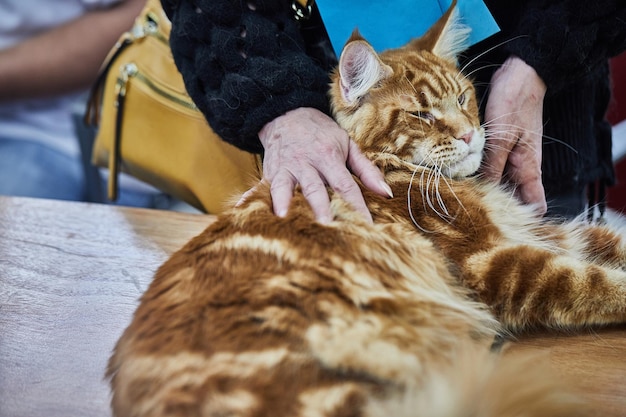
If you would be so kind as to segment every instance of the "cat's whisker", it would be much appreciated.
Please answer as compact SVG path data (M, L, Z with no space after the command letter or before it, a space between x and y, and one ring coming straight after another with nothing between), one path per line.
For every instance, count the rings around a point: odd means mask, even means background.
M443 175L440 176L442 180L446 185L451 194L457 202L458 203L460 208L462 208L465 213L469 215L468 211L461 200L459 198L455 192L454 189L447 176ZM451 217L452 220L454 220L454 217ZM439 195L441 196L441 192Z
M572 146L565 142L555 137L547 135L542 135L543 140L544 138L543 144L557 143L564 146L569 150L577 154L578 154L578 150L577 150Z
M503 118L509 117L510 116L519 114L525 112L522 110L517 110L519 111L515 111L502 114L495 118L488 121L482 123L482 125L488 125L497 121Z
M501 65L497 64L492 64L488 65L484 65L486 66L476 68L470 72L466 74L462 73L459 73L463 78L468 79L475 73L484 69L492 67L498 67ZM488 83L484 83L483 85L489 85ZM474 85L479 85L479 82Z
M478 59L498 48L508 43L513 41L524 37L528 37L528 35L520 35L504 41L499 43L477 55L466 63L465 64L459 71L459 72L464 73L466 68L473 63Z
M491 136L485 136L485 142L484 149L490 146L505 147L511 148L517 142L518 138L517 136L503 137L493 135Z
M440 186L441 180L445 181L445 176L441 174L441 170L438 170L437 175L439 178L436 179L436 185L435 194L437 198L437 201L439 205L446 215L446 216L450 218L451 216L446 206L442 196L440 192Z
M506 140L503 136L508 135L514 137L511 140L517 141L519 137L516 132L536 133L529 129L525 129L513 124L499 124L489 122L481 124L481 127L485 128L485 138L488 139L495 139L494 138ZM570 145L562 140L555 137L543 134L541 138L563 145L573 152L578 153L578 151Z
M434 231L429 231L422 227L418 222L413 213L411 194L412 188L418 169L419 171L419 166L416 166L412 173L409 183L407 197L407 206L410 219L413 224L421 231L428 234ZM423 178L424 170L421 170L420 183ZM422 187L420 185L420 191L422 191Z
M428 210L429 205L430 193L429 194L430 178L431 172L428 168L428 170L424 170L421 177L422 178L421 187L421 192L423 200L423 204L424 210ZM425 181L424 183L424 179L425 177Z
M416 88L413 84L409 79L405 73L403 76L403 77L407 82L413 91L417 96L418 92ZM415 96L411 97L412 98Z
M439 190L442 180L450 189L449 184L447 184L446 176L439 173L439 178L437 179L436 186L435 194L437 198L437 202L441 208L444 212L446 216L446 217L451 220L447 223L451 223L454 219L452 215L450 215L450 213L447 208L444 200Z
M437 202L439 206L443 211L443 213L439 212L432 204L431 207L436 214L443 219L445 213L446 217L450 217L447 209L443 203L439 190L440 180L443 176L439 163L433 161L433 167L430 176L434 185L432 188L432 194Z
M494 168L494 166L487 161L489 160L483 160L482 162L482 166L485 167L490 168Z
M500 145L493 143L486 143L485 148L484 146L484 151L510 151L511 147ZM480 162L484 165L485 161Z
M508 134L516 135L520 132L534 134L538 132L536 132L518 125L510 123L502 123L498 122L499 120L522 113L524 111L519 111L511 112L500 115L495 118L481 123L481 126L485 131L486 136L497 134L499 135Z
M459 205L460 208L467 214L469 213L463 203L459 198L454 190L454 188L450 182L449 178L447 176L443 175L442 176L442 181L444 182L452 196L456 201ZM453 220L458 216L454 216L450 215L450 217L451 221L455 221Z
M428 207L427 200L428 202L428 185L429 181L428 177L430 174L430 170L426 168L422 170L420 177L420 193L422 198L422 202L423 208L426 211ZM426 158L423 158L420 165L424 166Z
M485 132L485 135L504 134L516 134L522 131L518 126L513 124L495 123L484 123L480 125L482 126Z
M432 200L431 195L434 195L434 191L431 191L431 187L434 182L433 177L435 173L436 166L437 166L435 162L432 158L429 158L431 162L432 166L428 173L427 179L426 190L426 197L428 205L428 207L436 213L438 214L437 210L436 209L433 204Z
M520 137L514 134L506 134L505 136L495 134L491 135L486 135L484 149L493 148L511 149L519 141Z
M425 203L426 199L424 191L425 190L424 183L424 176L428 170L426 167L428 165L424 162L426 161L426 157L422 157L421 161L412 161L415 166L409 185L408 193L410 196L411 189L415 179L416 171L420 169L419 185L419 189L423 204L426 209Z
M491 134L489 135L498 134L517 134L524 133L533 134L537 134L538 132L515 124L497 123L484 123L480 126L485 129L485 134Z
M442 217L441 214L434 205L433 200L433 196L436 200L436 192L435 188L436 180L434 179L436 171L431 169L428 176L427 191L427 202L430 209L436 214L440 217Z
M441 180L446 178L441 169L441 163L433 158L429 156L432 166L429 171L426 195L427 201L429 208L443 220L449 223L453 219L443 201L439 188ZM439 209L435 207L435 200L439 206Z

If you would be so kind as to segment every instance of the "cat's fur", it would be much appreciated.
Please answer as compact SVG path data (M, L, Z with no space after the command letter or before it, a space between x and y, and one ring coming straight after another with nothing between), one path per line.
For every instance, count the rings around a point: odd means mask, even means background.
M626 321L626 252L619 235L607 228L576 223L558 225L542 221L499 186L468 177L478 169L484 141L472 84L457 71L455 60L465 33L450 10L425 36L400 49L378 54L356 33L348 43L333 79L332 98L336 118L373 161L382 169L395 197L385 198L362 189L375 223L369 224L331 191L334 220L328 226L318 223L302 195L298 192L285 219L274 216L268 186L263 186L241 206L226 213L174 255L158 271L118 344L107 368L113 392L112 405L115 416L300 416L570 416L582 410L530 361L503 366L488 349L495 335L534 327L575 328Z

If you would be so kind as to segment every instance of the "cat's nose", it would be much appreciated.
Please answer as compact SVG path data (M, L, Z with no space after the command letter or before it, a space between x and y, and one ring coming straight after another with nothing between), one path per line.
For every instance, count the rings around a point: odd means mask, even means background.
M467 144L469 144L473 136L474 132L473 130L470 130L456 139L464 141Z

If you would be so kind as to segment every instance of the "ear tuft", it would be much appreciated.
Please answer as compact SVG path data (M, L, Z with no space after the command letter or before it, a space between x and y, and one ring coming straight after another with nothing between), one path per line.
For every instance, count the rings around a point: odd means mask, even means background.
M457 58L460 53L469 47L469 36L471 31L470 27L461 23L459 12L456 6L456 0L454 0L451 6L446 12L423 36L412 41L409 45L410 48L421 50L423 49L428 50L440 57L448 60L457 63Z
M391 68L382 62L370 44L355 31L344 47L339 62L339 72L342 97L349 105L353 105L371 89L376 84L391 74Z
M469 43L468 42L471 29L470 27L461 23L458 9L455 7L451 12L449 17L443 28L440 35L435 44L432 51L434 54L446 59L456 62L459 54L469 47Z

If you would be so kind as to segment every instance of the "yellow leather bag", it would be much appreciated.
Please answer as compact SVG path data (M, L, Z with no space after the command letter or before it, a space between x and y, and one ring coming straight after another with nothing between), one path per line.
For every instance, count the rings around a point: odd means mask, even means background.
M213 131L187 94L181 76L174 63L168 42L171 25L158 0L149 0L136 20L133 29L122 36L107 58L98 80L92 90L85 118L87 124L98 127L92 157L94 165L109 168L108 198L114 201L117 197L119 172L123 171L205 212L220 213L234 194L243 192L260 179L260 161L259 156L242 151L225 142Z

